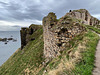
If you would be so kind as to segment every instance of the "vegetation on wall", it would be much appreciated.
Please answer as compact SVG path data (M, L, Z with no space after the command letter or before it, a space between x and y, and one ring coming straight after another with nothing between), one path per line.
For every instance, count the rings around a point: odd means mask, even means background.
M68 15L57 20L55 14L53 13L49 13L48 17L50 18L46 20L50 22L45 24L46 25L51 23L51 27L49 27L49 29L52 28L52 32L56 30L58 27L59 34L61 34L61 40L63 35L65 35L67 35L63 37L63 38L68 36L67 40L68 38L69 40L69 35L73 34L75 33L68 33L72 31L69 30L73 30L77 29L76 31L80 32L81 33L76 35L72 35L75 37L70 36L72 39L67 42L65 46L64 44L64 50L59 51L60 54L46 63L45 64L44 49L43 33L43 29L41 25L37 25L39 26L33 24L28 28L23 28L23 30L21 32L25 34L25 37L22 37L23 41L26 41L24 46L22 50L19 48L5 63L1 66L0 67L0 75L92 75L92 71L94 67L94 63L95 55L96 48L98 41L100 38L97 34L97 33L100 34L100 29L96 27L95 26L94 24L93 26L87 25L83 25L82 21L84 20L69 17ZM78 12L83 13L85 9L81 9L79 10L74 10L73 13L74 11ZM54 16L53 18L49 16ZM76 27L73 29L74 25ZM63 33L66 31L66 33L64 34ZM51 46L50 45L50 49L51 51ZM100 25L96 25L98 26L100 26ZM84 28L84 30L81 29ZM52 49L53 51L54 49L54 48ZM64 40L63 43L65 42ZM48 52L48 47L47 50ZM44 22L46 22L45 20ZM59 30L60 28L60 32ZM73 32L75 32L74 30ZM48 39L47 37L46 39ZM48 44L47 42L46 44ZM51 22L52 21L54 22Z

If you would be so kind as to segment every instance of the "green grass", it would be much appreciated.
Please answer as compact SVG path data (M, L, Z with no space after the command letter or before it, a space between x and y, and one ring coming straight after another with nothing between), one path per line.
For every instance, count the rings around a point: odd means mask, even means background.
M97 35L94 33L90 31L86 34L84 35L86 36L83 36L88 38L86 45L86 47L85 51L84 51L80 54L82 55L82 59L77 65L76 63L75 69L71 71L68 75L74 75L72 74L77 75L92 75L92 71L94 67L94 63L95 55L96 47L99 39L98 35Z
M99 34L100 34L100 29L93 26L87 25L86 25L88 29L92 30Z
M47 63L49 64L40 71L42 72L38 72L42 74L45 69L48 69L48 72L44 75L48 75L49 72L53 70L55 71L58 67L58 66L61 62L62 59L63 61L63 59L68 61L71 60L72 56L71 58L67 53L67 51L71 49L72 52L74 52L78 50L78 46L81 42L82 44L84 40L85 41L87 42L84 44L86 48L84 51L79 50L81 51L81 55L82 59L81 58L79 62L77 62L78 63L75 62L73 63L77 63L76 64L75 67L75 69L71 69L70 71L68 70L63 70L63 72L61 71L60 73L64 75L67 75L65 74L70 75L92 75L92 71L94 67L94 63L95 55L96 48L99 38L99 36L95 33L91 32L93 31L87 30L87 33L77 36L71 41L70 40L70 44L73 46L71 48L67 48L63 53L62 51L62 55L58 57L53 59L50 63ZM66 56L66 60L65 58ZM63 66L65 66L64 64Z
M49 63L47 63L49 64L40 71L42 72L38 72L42 74L45 69L48 69L48 72L44 75L48 75L49 72L55 70L53 71L58 71L57 73L57 74L61 75L61 74L65 75L67 74L68 75L92 75L92 71L94 67L94 63L95 55L96 47L99 39L100 39L98 35L97 34L92 32L93 31L87 30L89 31L81 36L79 36L75 37L71 42L70 40L70 44L72 44L72 47L68 49L68 48L63 52L61 56L55 58ZM63 63L63 64L67 63L65 61L70 61L70 60L74 58L72 57L70 57L67 53L67 51L71 49L72 54L73 53L77 51L78 51L79 45L80 44L84 44L84 45L83 47L87 47L83 50L82 51L80 47L80 52L82 59L79 59L79 62L75 61L77 62L73 62L75 63L75 67L74 69L70 69L70 71L66 69L62 71L59 71L58 72L59 67L58 66L61 62L62 64L61 60L64 60ZM85 45L84 43L82 42L85 42L86 41ZM65 66L67 65L63 65L63 67ZM62 73L60 74L58 73Z
M38 30L31 36L34 36L36 39L34 41L30 41L23 50L19 50L10 57L0 68L0 75L24 75L25 74L25 70L28 69L29 70L29 74L32 75L34 75L34 70L35 68L39 68L39 65L42 64L43 60L43 34L42 36L43 32L43 29L42 28Z
M70 71L66 70L63 71L63 73L61 71L60 73L69 75L92 75L92 71L94 67L94 63L96 47L99 39L99 36L91 31L89 30L87 30L87 33L76 36L73 40L69 42L71 46L64 51L63 51L61 55L55 58L45 66L42 65L43 60L44 62L43 53L43 31L42 27L36 31L35 30L35 34L34 32L30 37L32 37L37 38L33 41L30 41L25 47L23 50L20 50L20 49L15 52L0 68L0 75L29 75L27 74L32 75L43 75L43 71L47 69L49 70L47 71L50 71L54 69L56 70L56 69L61 62L62 64L61 60L65 60L70 61L72 57L68 55L68 51L71 50L72 52L73 53L78 50L78 48L77 50L79 44L82 43L83 43L83 39L86 38L85 40L86 42L85 46L86 48L85 50L81 52L82 59L77 63L75 62L76 63L75 68L76 69L71 69ZM91 29L96 32L99 33L100 33L100 30L92 27L90 26L86 27L90 29ZM64 62L67 63L65 62L67 61L64 61L63 61L63 63L64 64ZM67 65L63 65L63 66L65 66ZM47 73L46 73L47 75L49 74Z

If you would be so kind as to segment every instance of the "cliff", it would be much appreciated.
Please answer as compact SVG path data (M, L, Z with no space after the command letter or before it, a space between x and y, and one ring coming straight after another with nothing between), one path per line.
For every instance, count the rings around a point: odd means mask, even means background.
M99 20L91 16L88 11L84 9L79 9L81 10L75 10L71 11L64 16L59 19L57 19L56 14L52 12L43 18L43 25L35 25L33 24L28 28L25 27L21 29L20 34L21 32L21 49L19 49L3 64L0 68L0 75L91 75L94 65L93 66L95 56L94 56L97 44L99 39L98 35L89 30L87 26L91 26L91 29L95 31L100 33L100 29L98 29L96 28L100 26Z
M69 11L70 12L65 15L76 18L80 20L82 24L83 23L89 25L96 26L100 25L100 21L96 18L90 15L90 13L85 9L81 9L77 10Z
M30 28L23 27L23 29L22 27L20 31L21 37L21 49L25 48L23 47L26 46L26 44L30 41L35 40L35 37L32 36L33 33L38 30L42 28L42 26L40 25L31 24L29 27Z
M44 40L44 54L45 58L50 59L60 55L60 52L64 50L66 47L70 47L71 45L69 44L69 40L70 41L76 36L82 34L86 31L85 27L81 26L83 25L79 23L77 19L74 20L70 17L66 15L58 20L57 21L55 13L49 13L45 18L44 16L43 23L43 28L44 32L43 30Z
M47 60L45 61L49 61L49 59L59 56L61 51L65 51L63 50L67 47L70 47L69 41L71 41L74 37L78 35L82 35L86 30L84 26L83 25L83 24L88 25L94 26L95 27L99 27L100 25L100 21L96 18L95 18L92 16L90 14L86 9L78 9L80 10L75 10L71 11L64 16L58 20L57 19L55 13L52 12L47 15L47 16L43 18L43 28L44 32L43 30L44 40L44 55Z
M55 58L55 57L60 55L62 51L65 51L63 50L67 47L71 47L70 43L69 45L69 41L70 41L75 37L78 35L80 35L84 33L85 31L86 33L86 30L84 26L83 25L83 24L88 25L90 25L96 27L100 27L100 21L92 16L90 14L86 9L78 9L80 10L75 10L71 11L70 9L69 13L66 13L66 15L59 19L58 20L55 14L55 13L52 12L47 15L47 16L43 18L43 28L44 44L44 55L46 59L46 61L47 63L50 59ZM21 32L21 49L23 49L29 41L35 40L34 36L33 38L32 35L36 30L37 30L41 28L41 26L32 24L29 28L22 28L20 32Z
M60 19L59 18L59 22L56 18L56 15L53 13L49 13L48 16L43 19L43 23L44 35L44 42L47 41L47 37L48 39L49 45L52 45L50 44L50 40L52 41L56 41L55 46L54 43L52 47L57 48L57 50L59 50L59 46L56 45L63 45L66 43L62 42L64 43L60 42L65 40L63 39L67 39L67 42L72 38L73 35L74 37L74 34L79 33L77 34L82 33L77 31L78 29L78 24L79 26L79 30L83 29L81 28L81 24L85 24L97 27L98 28L100 28L100 21L96 18L90 15L90 13L85 9L78 9L80 10L75 10L71 11L70 9L69 13L65 13L67 14ZM28 28L22 28L20 32L21 32L21 49L23 49L23 48L29 41L34 40L35 40L35 38L30 36L38 29L40 29L40 26L38 25L34 25L34 24L32 25ZM53 56L51 52L51 56L50 54L47 54L49 58L50 57L54 57L56 56L55 53L59 55L59 51L58 54L56 50L53 52L54 54ZM44 55L47 53L49 52L46 52L46 45L48 44L44 43ZM68 38L65 38L65 36L59 37L57 36L61 36L60 33L61 33L64 32L63 34L67 33L66 37ZM84 30L85 29L81 30L84 31ZM60 51L62 49L61 47ZM49 37L51 36L52 38ZM70 36L71 38L69 38ZM76 33L73 33L74 32ZM60 43L57 43L58 42Z

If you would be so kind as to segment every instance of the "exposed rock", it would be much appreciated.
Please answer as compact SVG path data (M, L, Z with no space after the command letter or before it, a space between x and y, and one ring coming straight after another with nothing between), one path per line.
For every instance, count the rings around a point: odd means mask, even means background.
M2 41L2 38L0 38L0 41Z
M2 38L2 42L8 41L7 40L7 38Z
M29 28L24 27L20 30L21 40L21 49L25 48L23 47L27 45L26 44L30 41L35 40L35 39L32 35L36 30L40 29L40 25L36 25L32 24Z
M4 43L7 44L7 42Z
M16 42L17 40L18 39L13 39L13 42Z
M96 18L90 15L90 13L85 9L81 9L79 10L75 10L71 11L65 15L76 18L81 20L81 22L85 24L92 25L93 26L94 25L98 25L96 26L100 25L100 21Z
M13 37L12 34L11 37Z
M17 39L11 38L0 38L0 41L5 42L6 45L7 43L8 42L12 40L14 43L15 41L16 43Z
M26 28L22 28L20 32L21 34L21 50L26 44Z
M8 38L8 40L13 40L13 38Z
M85 9L82 9L78 10L73 10L73 11L71 10L64 16L58 20L55 18L57 18L55 14L55 13L52 12L47 15L47 16L43 18L43 28L44 32L43 30L44 46L44 55L46 59L46 62L50 62L48 61L55 57L60 55L60 51L66 50L65 49L65 47L71 47L70 43L68 42L70 41L75 37L78 35L79 35L83 34L86 30L84 26L82 25L85 24L91 25L93 26L100 27L100 21L97 19L91 16L89 12ZM37 38L35 38L32 36L34 32L40 28L38 25L36 25L32 24L29 28L22 28L20 32L21 32L21 49L23 49L29 41L32 41L36 39Z
M87 30L81 25L81 24L76 21L72 21L74 20L69 16L66 15L63 17L58 21L56 18L56 17L55 13L50 13L45 17L43 19L43 27L44 33L43 31L44 37L44 55L47 61L47 59L49 59L53 58L61 54L59 52L64 50L65 46L70 46L69 43L69 41L77 35L81 34L85 31Z

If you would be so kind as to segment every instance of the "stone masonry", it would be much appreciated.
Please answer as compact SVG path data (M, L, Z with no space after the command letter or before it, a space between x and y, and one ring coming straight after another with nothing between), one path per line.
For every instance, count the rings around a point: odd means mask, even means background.
M91 26L96 25L100 25L100 21L96 18L90 15L90 13L85 9L78 9L80 10L75 10L71 11L65 15L76 18L81 20L81 22L88 25L93 25Z
M84 27L79 23L75 20L74 22L73 19L70 17L66 15L58 20L57 21L55 13L52 13L52 12L47 15L47 16L43 18L43 28L44 32L43 30L44 40L44 55L46 59L50 59L55 57L61 54L59 53L65 49L65 47L70 46L69 41L70 41L76 36L81 34L86 31Z
M44 32L43 30L44 40L44 55L46 59L47 63L48 61L48 60L53 58L61 54L59 53L64 50L65 50L65 48L70 46L69 40L70 42L75 36L80 35L86 31L85 27L83 27L83 23L84 24L95 26L97 27L100 26L100 21L92 16L90 14L86 9L81 9L79 10L70 10L70 12L66 14L66 15L61 18L57 20L56 17L55 13L52 12L47 15L47 16L43 18L43 28Z
M31 37L33 33L37 30L41 28L41 26L40 25L36 25L32 24L32 25L28 27L30 28L23 27L23 29L22 27L20 31L21 37L21 49L25 48L23 47L26 46L27 43L32 40L36 40L35 39L34 37Z
M100 27L100 21L97 19L91 16L87 10L85 9L81 9L79 10L73 10L72 12L72 10L64 16L62 18L58 19L57 18L55 14L55 13L52 12L47 15L47 16L43 18L43 34L44 38L43 36L44 40L44 55L47 61L47 62L51 59L55 57L60 55L61 52L65 50L66 47L70 47L70 45L69 41L70 41L75 37L78 35L82 35L86 30L84 26L82 25L85 24L94 26L98 26L99 25ZM23 49L29 41L34 40L36 39L31 35L35 32L35 31L41 28L41 26L32 24L29 28L25 28L25 27L21 29L20 34L21 32L21 49Z

